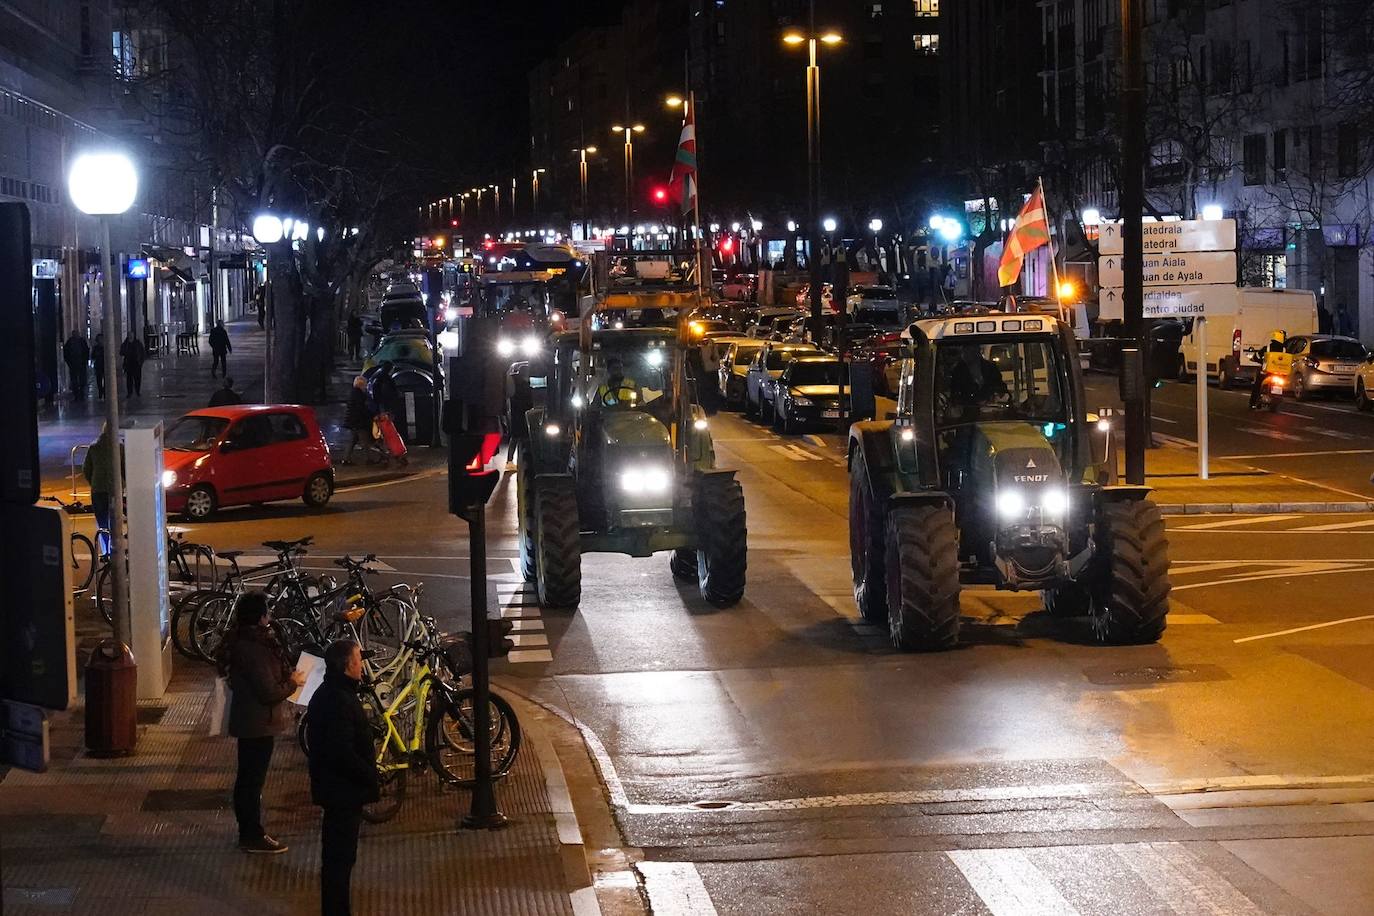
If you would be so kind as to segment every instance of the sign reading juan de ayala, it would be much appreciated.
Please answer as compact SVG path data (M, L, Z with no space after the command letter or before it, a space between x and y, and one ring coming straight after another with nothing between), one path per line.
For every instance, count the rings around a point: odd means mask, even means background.
M1185 220L1165 222L1145 222L1142 226L1144 317L1186 316L1201 317L1235 311L1237 269L1235 220ZM1107 319L1123 319L1122 296L1124 281L1121 259L1123 251L1120 222L1109 222L1100 225L1098 273L1100 292L1100 316Z

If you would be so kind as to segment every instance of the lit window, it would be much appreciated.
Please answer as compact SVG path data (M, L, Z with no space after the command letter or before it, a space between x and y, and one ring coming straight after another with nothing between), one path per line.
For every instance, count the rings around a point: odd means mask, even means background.
M870 3L870 14L872 19L881 19L883 12L883 3Z
M916 17L935 17L939 15L939 0L913 0L914 13Z
M933 54L938 52L939 44L939 34L915 34L913 38L915 50L919 53L928 54Z

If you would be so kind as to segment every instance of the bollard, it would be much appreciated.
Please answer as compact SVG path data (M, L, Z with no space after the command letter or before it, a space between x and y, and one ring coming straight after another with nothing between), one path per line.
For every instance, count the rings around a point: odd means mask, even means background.
M85 669L85 734L87 750L91 756L102 757L126 756L133 753L137 742L137 669L131 649L108 637L100 643L92 653Z

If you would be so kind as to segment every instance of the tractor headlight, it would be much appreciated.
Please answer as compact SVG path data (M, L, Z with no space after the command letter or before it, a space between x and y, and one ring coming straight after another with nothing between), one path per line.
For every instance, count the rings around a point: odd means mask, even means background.
M664 358L662 351L654 349L649 351L646 355L646 361L648 365L658 367L663 364Z
M1049 489L1043 492L1041 503L1041 508L1044 515L1056 518L1062 518L1068 508L1068 496L1066 491L1058 489Z
M538 337L534 336L528 336L521 341L520 348L523 355L528 356L536 355L542 349L542 344Z
M999 515L1006 519L1013 519L1023 516L1026 510L1026 501L1023 493L1018 490L1004 490L998 494L996 503Z
M516 348L515 342L509 339L503 339L498 340L496 347L498 354L503 357L509 357L515 354Z
M163 488L171 488L176 484L178 477L177 472L171 469L162 471L161 481Z
M621 488L627 493L636 495L645 494L661 494L668 491L671 481L671 475L667 468L653 466L627 468L620 473Z

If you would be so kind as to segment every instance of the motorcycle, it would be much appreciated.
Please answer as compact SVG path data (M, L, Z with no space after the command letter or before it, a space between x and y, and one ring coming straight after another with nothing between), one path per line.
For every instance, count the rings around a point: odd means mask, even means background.
M1264 349L1254 348L1249 350L1252 360L1261 365L1258 370L1262 375L1257 406L1270 412L1278 412L1283 401L1288 381L1288 373L1268 372L1263 368L1267 353Z

